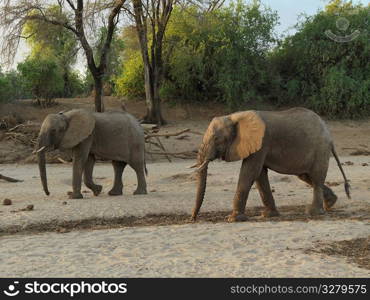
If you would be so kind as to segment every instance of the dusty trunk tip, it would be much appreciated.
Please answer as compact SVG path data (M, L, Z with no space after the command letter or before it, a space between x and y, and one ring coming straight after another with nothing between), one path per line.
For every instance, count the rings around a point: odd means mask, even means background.
M195 205L192 211L191 221L194 222L196 221L197 217L198 214L202 205L205 193L206 186L207 172L207 162L206 164L202 164L198 174L198 184Z
M49 196L50 194L47 183L46 166L45 155L45 151L42 151L38 152L38 162L40 174L41 184L42 182L43 189L46 195Z

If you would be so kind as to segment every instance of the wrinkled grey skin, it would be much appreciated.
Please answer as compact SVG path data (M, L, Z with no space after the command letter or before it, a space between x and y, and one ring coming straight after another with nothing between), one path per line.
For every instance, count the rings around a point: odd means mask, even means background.
M264 122L266 127L262 145L260 150L243 159L237 187L233 202L233 210L228 220L231 222L248 220L245 213L246 203L250 189L255 182L265 208L262 215L266 217L279 216L272 193L268 178L268 169L284 174L295 175L299 178L313 187L313 202L307 209L308 215L315 215L324 213L323 207L327 210L335 204L337 197L331 189L324 184L328 168L330 155L333 154L345 180L345 190L349 198L349 185L334 149L333 143L326 125L318 115L308 109L300 108L294 108L284 111L275 112L269 111L255 111ZM198 178L196 199L191 220L195 221L205 196L208 163L217 158L224 159L231 144L236 135L236 127L229 116L214 118L204 135L203 141L199 149L197 162L198 170Z
M146 194L146 181L144 171L146 172L145 159L145 147L144 134L140 125L134 117L125 112L115 112L95 113L84 111L85 113L89 113L95 120L95 125L91 133L80 141L77 145L72 148L73 158L73 175L72 182L73 192L69 193L69 197L75 199L83 198L81 191L82 174L83 176L85 185L97 196L102 191L102 186L94 183L92 176L95 160L95 156L112 161L114 172L114 183L113 188L109 191L109 195L122 195L123 184L122 181L122 174L124 169L127 164L131 166L136 172L138 185L134 194ZM39 133L38 142L36 150L45 146L44 150L38 152L38 156L40 175L45 194L49 195L45 164L45 153L46 151L60 148L71 119L82 110L72 110L64 113L54 114L49 114L45 119L42 125ZM84 125L78 128L78 130L84 130Z

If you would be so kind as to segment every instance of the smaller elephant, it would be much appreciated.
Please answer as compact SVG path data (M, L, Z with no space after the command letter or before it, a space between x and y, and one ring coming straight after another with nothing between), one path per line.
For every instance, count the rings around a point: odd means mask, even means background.
M36 151L34 151L38 156L38 161L41 180L44 191L49 196L46 173L45 160L45 152L49 150L60 149L62 150L71 149L73 157L73 171L72 182L73 192L69 193L69 197L75 199L83 198L81 191L82 174L83 176L85 185L92 190L95 196L99 195L102 190L102 186L94 183L92 175L95 162L95 156L112 161L114 172L114 183L113 188L109 191L109 195L122 195L123 184L122 179L123 170L128 163L136 172L138 185L134 194L147 194L145 173L147 173L145 161L145 142L143 129L135 118L131 115L125 112L114 111L101 113L95 113L81 109L74 109L69 111L56 114L49 114L42 123L38 138Z
M226 116L217 117L212 120L205 134L198 152L197 164L193 167L198 167L198 184L195 205L192 215L192 220L195 220L202 204L206 188L207 170L209 162L219 158L228 162L242 160L238 184L233 203L233 210L228 220L232 222L237 221L243 221L247 219L245 212L246 203L250 189L255 181L265 209L262 214L265 218L279 215L271 190L268 178L268 170L270 169L282 174L296 175L300 179L313 187L313 201L306 211L311 215L324 214L324 208L327 210L335 204L337 197L334 193L325 183L330 157L332 153L344 178L346 195L350 198L349 184L336 153L332 139L325 123L317 114L310 110L303 108L293 108L285 111L247 111L234 113Z

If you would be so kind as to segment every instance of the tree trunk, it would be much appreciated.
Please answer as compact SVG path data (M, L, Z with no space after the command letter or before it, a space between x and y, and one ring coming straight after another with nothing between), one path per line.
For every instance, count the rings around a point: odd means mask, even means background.
M64 84L63 93L63 97L71 97L71 86L68 74L68 71L66 70L64 70L63 78Z
M146 100L147 111L146 115L143 119L144 124L145 123L162 125L167 124L162 115L161 105L161 101L159 95L159 77L156 72L152 72L150 66L144 66Z
M100 76L94 76L94 84L95 82L94 89L94 93L95 111L98 112L104 112L104 105L102 96L103 92L103 82Z
M143 61L144 69L145 90L146 96L147 111L146 115L143 119L144 123L154 123L160 125L166 124L166 122L163 118L161 108L161 101L159 96L159 92L162 76L162 43L165 27L162 19L165 18L165 25L168 20L168 16L162 12L162 15L156 15L151 17L151 24L152 28L151 32L152 36L150 55L149 52L148 33L147 22L150 18L144 11L142 2L139 0L133 0L135 22ZM172 1L170 6L172 11Z
M144 121L143 123L153 124L164 125L167 123L163 118L161 111L161 103L159 98L154 97L152 98L146 99L147 101L147 111L146 115L143 120Z

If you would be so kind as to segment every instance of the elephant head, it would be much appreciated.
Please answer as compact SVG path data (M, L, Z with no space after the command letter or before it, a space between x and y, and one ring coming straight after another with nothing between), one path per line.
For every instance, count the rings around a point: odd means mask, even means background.
M192 213L192 220L195 220L203 202L206 186L208 163L214 159L219 158L228 162L241 160L258 151L262 146L263 139L265 132L265 124L258 114L254 111L247 111L232 114L227 116L217 117L212 120L204 135L202 143L198 151L197 162L198 180L195 206Z
M38 154L38 162L41 180L44 191L46 195L50 194L48 189L45 162L45 152L49 150L60 149L71 149L77 145L91 134L95 125L95 119L91 112L79 109L75 109L65 113L49 114L42 123L37 142L37 147L34 152Z

